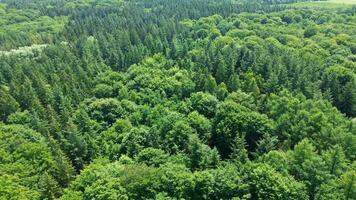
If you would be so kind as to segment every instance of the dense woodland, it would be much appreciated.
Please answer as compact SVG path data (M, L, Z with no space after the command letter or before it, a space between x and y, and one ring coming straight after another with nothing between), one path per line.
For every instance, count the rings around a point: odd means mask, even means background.
M0 0L0 199L120 200L128 199L189 200L211 199L270 200L356 200L356 5L292 0Z

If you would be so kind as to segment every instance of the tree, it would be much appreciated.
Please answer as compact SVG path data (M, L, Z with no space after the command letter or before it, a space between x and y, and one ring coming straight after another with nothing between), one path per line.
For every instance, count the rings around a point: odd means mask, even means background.
M0 183L0 194L1 198L8 199L39 199L40 195L40 192L35 190L31 190L31 188L22 185L19 177L18 176L6 175L2 175L1 177L0 175L0 180L2 180Z
M216 71L215 76L218 84L219 83L220 83L224 81L225 80L227 80L227 67L223 59L221 54L219 53L217 56Z
M191 95L191 96L189 99L189 103L192 109L198 112L209 119L213 118L215 114L215 111L218 101L215 96L212 95L207 93L199 92Z
M219 161L219 155L216 149L212 149L208 146L204 144L196 137L192 136L189 143L188 152L188 156L190 160L190 166L192 170L200 170L213 167L216 167Z
M219 100L222 101L227 97L228 93L227 86L226 87L225 83L220 83L216 92L216 95Z
M9 178L7 179L1 179L8 183L6 187L4 187L0 193L11 198L15 196L27 198L48 198L53 199L60 196L64 187L68 184L72 177L73 173L73 169L64 155L59 148L52 149L53 145L40 134L26 127L19 125L0 125L0 134L1 158L0 165L2 166L0 169L0 174L2 174L2 178ZM14 194L10 189L17 185L21 189L18 194Z
M188 149L189 142L191 134L192 136L193 134L193 129L186 122L182 121L178 121L173 124L172 129L162 135L162 145L165 150L170 153L173 154L181 152L186 152Z
M236 91L241 87L240 84L240 80L238 75L234 73L234 74L231 75L227 85L228 85L229 92L230 91L234 91L232 92Z
M149 147L140 151L136 157L137 162L139 162L147 164L149 166L153 166L158 167L163 164L167 162L169 156L167 153L160 149L156 149L151 147Z
M318 30L314 27L308 27L304 32L304 37L308 38L313 36L317 34Z
M251 189L251 199L299 199L309 199L305 191L305 185L302 183L297 181L290 176L284 176L276 171L268 165L264 164L252 164L249 169L250 171L248 179Z
M260 93L260 90L258 86L255 78L250 76L250 78L249 76L245 83L245 91L251 93L256 99Z
M314 199L317 191L321 184L328 180L329 174L327 170L327 166L320 156L316 154L314 146L306 138L299 143L295 147L292 153L292 159L291 174L295 176L299 180L301 180L305 182L308 190L308 194L311 199Z
M340 109L345 112L348 116L355 117L356 115L356 80L354 80L349 82L345 85L343 103L342 107Z
M301 9L293 4L309 0L178 0L143 0L133 1L111 0L84 0L80 1L52 0L0 0L0 199L185 199L189 200L252 199L354 199L356 146L355 91L355 63L356 59L355 24L355 9L345 4L341 10L336 6L329 6L327 10L312 7Z
M350 170L346 172L339 178L333 179L327 182L322 184L316 196L316 199L324 200L331 199L346 199L348 200L353 198L356 192L355 179L355 172L352 170Z
M19 109L19 105L16 101L9 93L6 89L5 87L1 87L0 90L0 120L4 122L11 113L15 113Z
M322 155L328 167L330 175L338 176L341 175L343 171L347 168L347 161L345 157L344 151L343 151L342 147L338 146L335 146L335 147L323 153L323 155Z
M252 153L256 156L259 156L269 152L272 150L274 150L276 147L278 142L278 138L269 134L264 134L260 140L259 140L257 145L256 152Z
M271 122L266 116L259 113L251 110L232 101L229 100L219 105L216 116L214 120L213 137L213 144L216 145L223 158L228 157L232 151L231 146L234 141L235 137L244 137L247 144L247 148L248 152L252 152L256 150L257 144L264 134L271 134L272 130L273 130Z
M246 146L247 146L245 141L244 136L237 136L233 143L231 145L232 152L230 156L230 157L233 161L241 163L245 163L249 160L248 157L248 151L246 150Z
M92 118L101 123L107 124L109 125L113 124L116 120L124 115L124 111L122 107L120 102L118 100L111 98L107 98L109 99L99 99L94 101L88 106L89 110L89 113Z
M335 137L338 130L343 130L344 137L349 137L350 132L348 130L347 121L343 115L334 108L328 102L321 100L306 99L304 95L293 95L289 92L283 91L278 95L271 94L267 101L268 116L276 122L276 132L278 139L284 143L283 145L287 147L292 147L305 138L312 139L317 145L318 149L326 150L332 146L334 146L330 144L343 143L347 141L341 142L343 139ZM346 150L348 145L341 145Z
M122 151L121 153L121 148L120 144L122 143L124 136L130 132L133 127L130 120L126 119L118 119L110 128L100 134L100 136L98 139L102 145L102 148L100 152L100 155L107 157L111 160L117 160L120 158Z
M188 122L191 127L195 130L200 140L201 140L208 143L211 141L211 136L212 126L211 122L207 118L200 114L196 111L192 111L194 112L189 113L188 118Z
M152 146L151 141L150 133L147 127L138 127L132 128L129 132L123 133L122 138L122 140L120 144L119 149L120 154L125 154L131 157L133 157L139 153L139 152L145 148ZM175 140L171 141L173 140L170 141L175 142Z
M216 88L217 88L217 84L214 77L210 75L205 79L205 86L204 84L205 91L209 92L211 94L215 94Z
M324 91L330 91L332 100L334 105L339 108L342 112L347 114L349 116L353 117L355 110L354 106L355 104L355 77L354 73L350 71L351 70L345 67L338 65L328 68L324 76L323 81L323 87Z

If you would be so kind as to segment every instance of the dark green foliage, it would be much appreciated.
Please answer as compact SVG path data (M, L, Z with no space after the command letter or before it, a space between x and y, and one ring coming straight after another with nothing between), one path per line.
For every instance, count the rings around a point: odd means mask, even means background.
M266 116L251 110L232 101L228 100L220 104L214 121L214 125L213 142L217 147L223 157L229 156L233 149L231 147L237 137L243 137L246 142L247 150L252 153L252 152L256 151L257 146L257 142L261 139L264 134L272 134L273 132L272 122Z
M15 112L19 109L19 105L16 101L9 93L6 88L1 88L0 91L0 112L1 114L0 119L3 121L5 121L8 115L9 115Z

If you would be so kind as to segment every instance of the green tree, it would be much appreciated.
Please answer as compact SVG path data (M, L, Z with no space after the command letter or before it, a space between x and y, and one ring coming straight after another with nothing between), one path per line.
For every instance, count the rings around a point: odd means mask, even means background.
M257 112L251 111L251 110L232 101L229 100L219 105L216 116L214 120L213 137L213 142L217 147L223 158L228 157L232 151L231 146L234 141L235 137L244 137L247 144L247 149L250 153L256 150L257 144L264 134L271 134L272 130L273 130L272 123L268 118L268 117Z
M293 177L287 175L283 175L277 172L272 168L268 165L264 164L254 164L249 167L250 172L248 178L251 189L251 199L305 199L309 199L305 191L305 185L301 182L296 181Z
M9 93L6 89L5 87L1 87L0 90L0 111L1 115L0 116L0 120L5 121L10 114L14 113L19 110L19 105L16 101Z
M213 118L215 114L215 112L217 105L218 101L215 96L214 96L210 94L201 92L197 92L197 93L192 94L190 98L189 99L189 103L192 109L198 112L209 119Z
M40 134L26 127L18 125L0 125L1 151L0 170L0 174L2 174L1 185L4 181L8 182L7 186L3 187L1 193L8 197L13 198L17 197L22 198L35 198L42 199L44 198L53 199L60 196L64 187L68 184L72 177L73 173L73 169L64 155L59 148L53 149L53 145ZM21 189L17 195L13 193L12 189L15 185L20 186L16 190Z
M209 92L211 94L215 94L216 88L217 88L217 84L214 77L210 75L205 79L205 86L204 84L205 91Z
M297 179L305 182L308 190L308 194L311 199L314 199L317 191L321 184L328 180L330 176L328 172L327 166L320 156L315 152L315 148L306 138L296 145L292 154L292 159L291 174L298 178Z

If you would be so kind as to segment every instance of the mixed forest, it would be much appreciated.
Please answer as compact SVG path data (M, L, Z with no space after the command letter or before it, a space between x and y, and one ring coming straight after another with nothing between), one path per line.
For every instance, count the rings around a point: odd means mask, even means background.
M182 200L356 200L356 0L327 1L297 0L0 0L0 200L37 200L41 199L78 200Z

